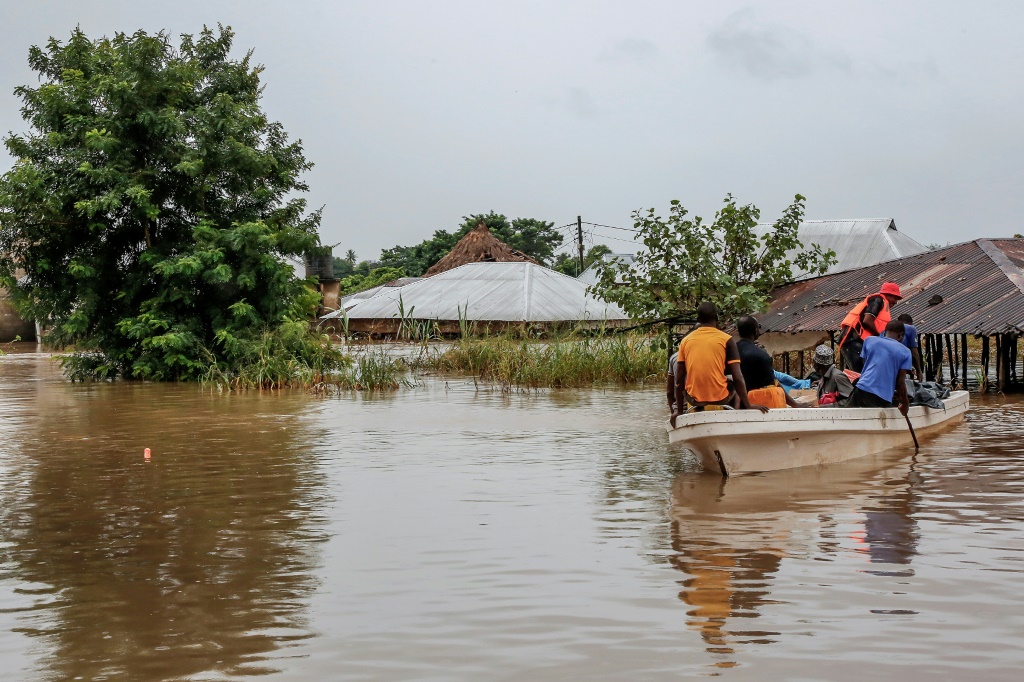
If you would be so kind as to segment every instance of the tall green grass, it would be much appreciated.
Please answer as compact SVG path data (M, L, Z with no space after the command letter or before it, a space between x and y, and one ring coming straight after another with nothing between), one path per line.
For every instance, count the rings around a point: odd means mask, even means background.
M277 329L265 331L246 347L241 362L231 368L215 363L210 364L203 381L223 389L268 389L297 388L323 393L351 390L376 392L393 390L412 384L407 380L408 366L401 358L392 357L386 348L379 348L352 355L345 353L332 344L327 335L311 333L304 325L291 327L283 325Z
M542 388L573 388L606 384L626 385L643 383L652 379L662 380L665 369L664 339L636 334L589 337L571 334L565 337L542 342L503 336L492 338L461 338L445 350L424 354L415 361L415 368L445 373L465 373L479 380L499 383L504 390L530 390Z

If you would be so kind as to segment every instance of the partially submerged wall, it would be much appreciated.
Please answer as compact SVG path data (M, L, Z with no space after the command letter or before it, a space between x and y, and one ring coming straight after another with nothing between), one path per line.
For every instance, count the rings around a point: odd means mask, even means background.
M22 319L11 303L9 295L6 289L0 287L0 343L13 341L17 337L24 341L35 341L35 328L33 322Z

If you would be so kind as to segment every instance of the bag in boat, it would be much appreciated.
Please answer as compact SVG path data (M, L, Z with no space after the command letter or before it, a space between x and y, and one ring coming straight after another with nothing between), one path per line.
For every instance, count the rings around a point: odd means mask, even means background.
M945 407L941 399L947 398L950 394L950 388L933 382L922 382L914 381L908 376L906 380L906 387L910 405L921 405L936 409L944 409Z

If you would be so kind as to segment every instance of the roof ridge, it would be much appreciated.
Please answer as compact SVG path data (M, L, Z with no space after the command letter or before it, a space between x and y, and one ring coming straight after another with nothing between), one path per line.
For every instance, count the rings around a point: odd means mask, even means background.
M1024 294L1024 271L1012 263L1005 253L995 245L991 239L983 238L975 240L977 244L993 262L1020 291Z

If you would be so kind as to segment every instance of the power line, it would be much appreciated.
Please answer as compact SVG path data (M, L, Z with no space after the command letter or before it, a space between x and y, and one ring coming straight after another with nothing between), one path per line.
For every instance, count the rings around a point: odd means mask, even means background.
M640 231L633 228L626 228L607 225L593 223L584 221L584 224L590 225L592 226L606 228L636 233Z
M590 233L592 236L599 237L603 239L609 239L626 243L636 245L637 241L633 240L622 239L617 237L613 237L608 235L604 235L591 231Z

